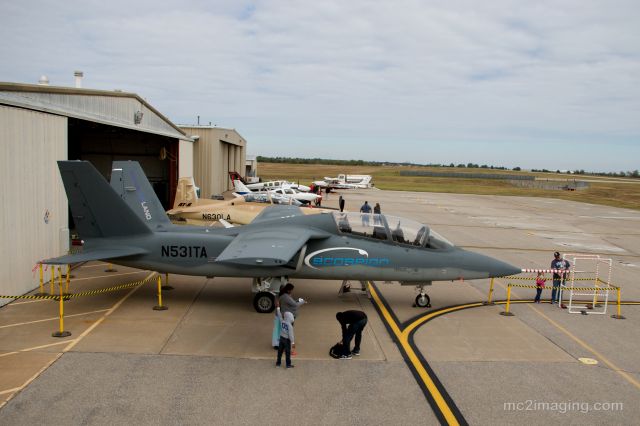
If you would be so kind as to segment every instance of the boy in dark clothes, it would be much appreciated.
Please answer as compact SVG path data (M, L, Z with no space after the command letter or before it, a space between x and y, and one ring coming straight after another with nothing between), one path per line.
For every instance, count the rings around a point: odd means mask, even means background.
M293 327L294 317L291 312L285 312L283 316L279 306L276 311L281 323L280 339L277 356L276 367L280 367L283 351L285 354L286 368L291 368L295 367L291 363L291 351L292 347L295 348L294 332Z
M348 310L350 311L339 312L336 314L336 318L341 325L342 333L343 353L340 357L340 359L351 359L353 355L360 356L360 347L362 336L362 331L367 323L367 317L364 312L357 310ZM350 351L350 343L355 335L355 342L353 351Z

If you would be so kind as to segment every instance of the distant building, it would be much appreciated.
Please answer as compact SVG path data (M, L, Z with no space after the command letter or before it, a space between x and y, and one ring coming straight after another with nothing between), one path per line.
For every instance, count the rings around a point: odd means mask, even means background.
M212 126L194 126L180 125L180 129L196 141L193 154L194 162L193 175L196 185L200 188L202 197L210 197L224 192L233 188L231 181L227 174L231 171L236 171L240 173L244 172L246 153L246 140L234 129L229 129Z
M245 167L245 171L244 175L247 179L250 178L256 178L258 175L258 165L257 156L255 155L248 155L246 156Z

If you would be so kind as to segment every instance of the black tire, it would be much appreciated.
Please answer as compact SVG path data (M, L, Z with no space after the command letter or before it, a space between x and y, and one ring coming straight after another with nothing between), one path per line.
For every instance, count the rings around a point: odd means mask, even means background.
M415 305L419 307L426 308L430 308L431 306L430 302L430 298L426 293L424 296L420 295L417 295L415 299Z
M275 298L273 294L268 292L258 292L254 297L253 301L253 305L255 309L258 313L270 313L274 311L275 307Z

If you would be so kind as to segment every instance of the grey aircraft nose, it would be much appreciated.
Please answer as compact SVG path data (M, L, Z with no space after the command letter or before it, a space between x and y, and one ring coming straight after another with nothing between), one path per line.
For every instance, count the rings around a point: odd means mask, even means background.
M464 270L471 272L479 272L487 278L499 277L513 275L521 273L521 269L510 264L485 255L467 251L461 249L461 257L463 260Z

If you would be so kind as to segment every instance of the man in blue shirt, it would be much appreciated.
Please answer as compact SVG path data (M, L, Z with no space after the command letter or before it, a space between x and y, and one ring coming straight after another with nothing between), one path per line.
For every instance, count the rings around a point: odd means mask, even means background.
M562 257L559 252L554 252L554 259L552 260L550 268L553 270L553 286L551 298L551 303L558 303L560 295L560 285L566 281L568 271L570 267L570 263L564 259Z
M371 207L368 203L368 201L364 201L366 202L361 206L360 211L362 214L362 222L363 226L369 226L369 217L372 211Z

